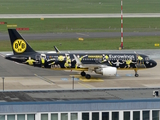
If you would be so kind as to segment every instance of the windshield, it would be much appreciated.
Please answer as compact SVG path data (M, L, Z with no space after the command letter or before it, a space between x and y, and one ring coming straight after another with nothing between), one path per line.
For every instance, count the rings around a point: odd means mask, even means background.
M150 59L148 56L146 57L145 58L146 61Z

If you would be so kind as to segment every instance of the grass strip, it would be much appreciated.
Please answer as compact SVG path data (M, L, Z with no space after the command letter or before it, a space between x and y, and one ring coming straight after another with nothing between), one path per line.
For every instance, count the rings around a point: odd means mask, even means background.
M101 1L93 0L1 0L0 3L1 3L0 8L0 14L56 14L63 13L61 14L70 13L120 13L121 7L121 1L119 0L99 0ZM155 13L160 11L160 6L159 8L160 1L158 0L123 0L123 12L128 13Z
M120 43L120 38L91 38L87 38L83 40L85 41L80 41L77 39L66 39L48 40L28 40L28 42L33 49L37 51L40 50L47 50L51 51L54 50L53 46L57 46L60 50L115 50L119 49ZM160 46L158 47L153 46L158 43L159 45L160 43L160 37L156 36L152 36L148 37L125 37L124 40L124 49L160 49ZM9 39L8 41L4 40L5 41L0 41L0 51L12 51Z
M54 19L48 19L50 18L42 20L40 19L1 19L1 21L6 22L9 24L17 25L18 28L29 28L29 31L21 31L19 32L26 33L50 33L54 32L58 33L69 32L120 32L121 26L121 19L119 18L68 18L62 19L58 18ZM134 32L156 31L160 31L160 18L124 18L123 22L124 28L124 32ZM7 26L6 24L4 25L0 25L0 32L7 32Z

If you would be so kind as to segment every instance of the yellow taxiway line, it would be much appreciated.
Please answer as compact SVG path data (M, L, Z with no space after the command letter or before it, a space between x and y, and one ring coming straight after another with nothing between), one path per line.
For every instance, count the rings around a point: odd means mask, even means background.
M92 77L89 79L85 79L87 78L80 76L82 75L69 75L72 77L78 78L80 80L84 82L102 82L105 81L99 78L96 78Z
M92 89L91 88L91 87L85 84L79 82L77 83L85 87L86 88Z

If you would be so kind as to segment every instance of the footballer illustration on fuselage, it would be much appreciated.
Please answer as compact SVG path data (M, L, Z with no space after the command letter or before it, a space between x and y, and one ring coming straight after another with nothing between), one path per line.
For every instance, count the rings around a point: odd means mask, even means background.
M58 70L74 70L81 71L81 75L86 77L87 79L91 78L90 74L87 74L86 71L93 71L98 74L101 74L105 76L116 76L117 72L117 69L126 69L126 70L130 69L135 71L135 77L139 76L137 72L137 70L142 69L152 68L156 66L158 64L153 60L149 59L148 55L133 53L83 53L62 53L55 47L56 52L54 53L40 53L33 50L30 46L19 33L16 29L8 29L10 39L12 48L14 54L12 55L8 55L4 58L21 63L27 64L33 66Z

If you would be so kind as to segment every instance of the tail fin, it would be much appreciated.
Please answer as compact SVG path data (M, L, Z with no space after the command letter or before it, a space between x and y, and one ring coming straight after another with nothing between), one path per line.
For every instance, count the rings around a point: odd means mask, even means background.
M35 52L29 45L25 40L19 33L16 29L8 29L8 31L11 43L12 49L14 54L18 55L19 54L30 54Z

